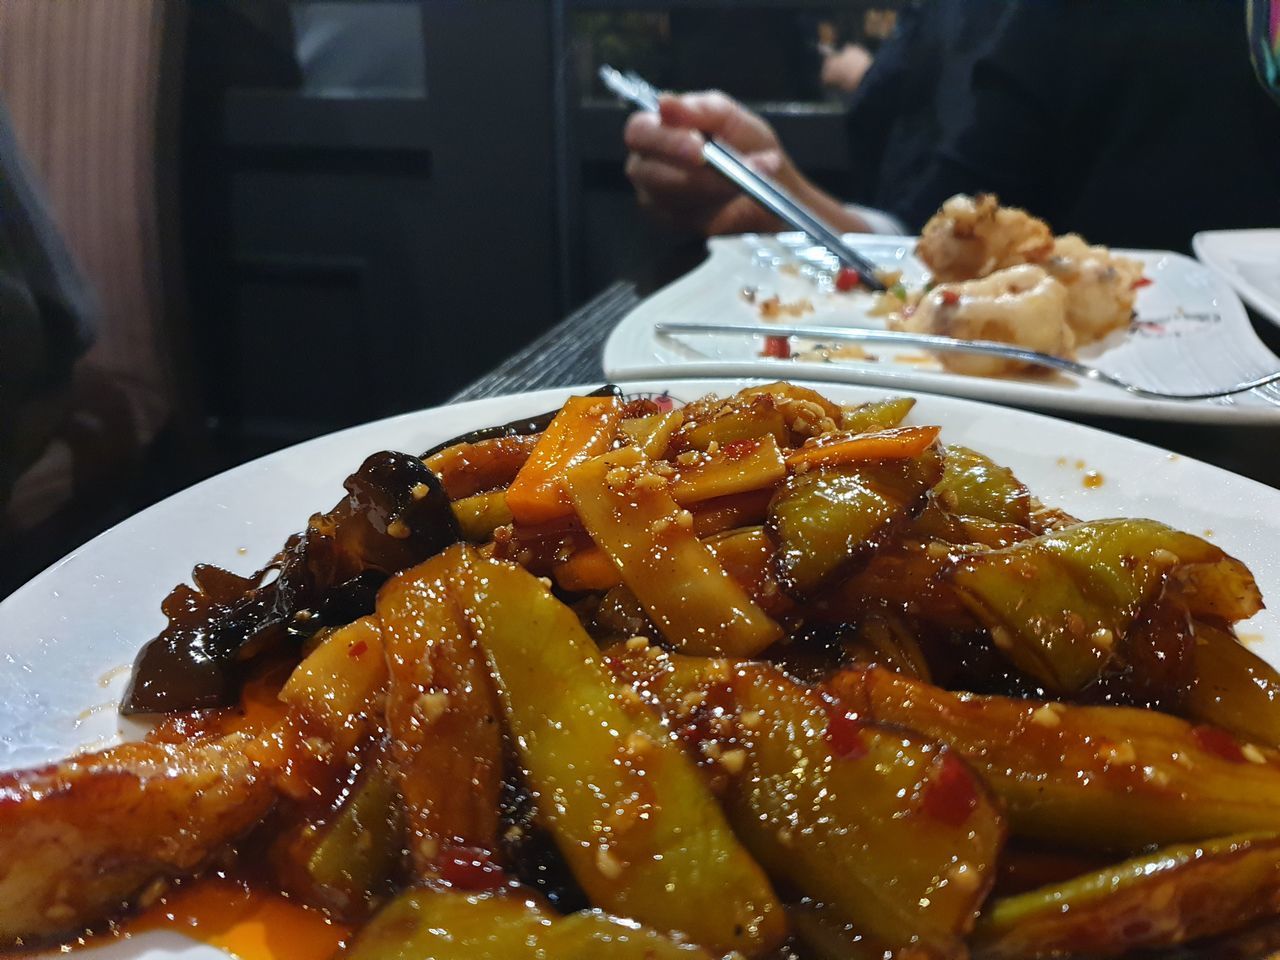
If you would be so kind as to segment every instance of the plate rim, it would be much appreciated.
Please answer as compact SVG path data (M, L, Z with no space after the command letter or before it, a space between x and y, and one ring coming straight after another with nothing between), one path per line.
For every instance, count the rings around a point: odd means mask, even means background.
M879 371L864 365L786 361L788 374L779 369L782 379L810 379L824 382L918 391L932 395L952 396L1020 408L1069 414L1174 422L1251 426L1280 424L1280 404L1235 405L1198 401L1151 400L1116 392L1114 401L1094 396L1055 390L998 377L969 377L943 373L950 380L923 376L898 364ZM715 258L726 255L731 246L747 238L804 238L796 230L776 233L747 233L706 237L707 258L693 269L646 296L613 325L601 349L601 363L607 377L640 379L659 376L679 378L773 376L766 364L785 362L765 358L734 360L626 360L621 340L651 325L635 323L632 318L645 309L658 310L671 293L704 273L720 268ZM1169 259L1207 272L1221 287L1224 314L1239 314L1226 321L1238 325L1243 342L1261 358L1270 357L1275 368L1280 369L1280 360L1256 334L1236 288L1204 262L1178 251L1114 248L1116 254ZM846 233L845 240L854 248L881 245L913 248L918 236Z
M1192 248L1197 260L1217 273L1238 295L1245 302L1271 323L1280 326L1280 300L1270 297L1225 263L1223 258L1215 255L1215 248L1221 242L1251 234L1275 234L1277 249L1280 250L1280 227L1264 228L1222 229L1201 231L1192 236Z
M105 537L130 528L144 516L161 508L171 508L174 502L234 476L285 461L302 450L374 428L390 428L442 410L479 411L517 401L575 395L575 391L594 390L602 384L586 382L472 399L454 403L448 402L371 420L313 437L244 462L193 483L132 514L69 551L0 600L0 631L5 613L12 601ZM863 390L898 389L899 394L953 402L1016 417L1054 423L1089 436L1141 449L1149 453L1172 457L1231 478L1232 482L1250 485L1280 503L1280 489L1196 457L1172 451L1149 442L1038 409L1030 409L989 400L924 390L914 387L891 388L878 384L850 383L803 377L776 377L758 373L740 375L712 373L686 377L664 374L604 379L610 384L654 388L717 381L727 385L746 382L769 383L782 380L816 388L833 385ZM299 527L306 521L301 517Z
M12 599L48 576L102 538L115 535L149 513L183 498L193 497L199 489L298 455L299 450L328 443L375 428L393 430L400 424L410 429L428 416L442 410L463 411L474 419L491 416L490 411L509 411L513 404L529 411L534 403L548 403L598 387L598 382L540 389L427 407L348 427L286 447L239 465L191 485L121 521L51 565L0 603L0 631L1 635ZM942 403L958 414L972 413L972 421L987 417L1032 426L1048 422L1093 448L1089 441L1101 440L1104 446L1140 453L1147 458L1175 457L1209 480L1225 478L1232 488L1251 498L1260 498L1263 508L1272 503L1280 507L1280 490L1197 458L1171 452L1159 446L1115 432L1039 411L1015 408L993 402L913 390L900 391L928 403ZM149 935L126 941L109 941L100 947L105 955L155 960L176 955L188 958L224 956L221 949L183 938L180 947L170 939L162 943ZM769 382L772 378L759 376L681 378L666 376L656 378L618 379L618 386L633 392L680 392L686 385L701 393L716 389L735 390L747 383ZM842 389L863 393L879 392L879 388L860 384L841 384ZM795 383L821 388L830 384L793 377ZM320 504L299 504L299 523L305 522L304 514ZM174 570L174 580L189 576L189 570ZM31 959L54 957L55 953L40 953ZM459 424L449 423L444 429L453 430ZM343 465L352 470L355 464Z

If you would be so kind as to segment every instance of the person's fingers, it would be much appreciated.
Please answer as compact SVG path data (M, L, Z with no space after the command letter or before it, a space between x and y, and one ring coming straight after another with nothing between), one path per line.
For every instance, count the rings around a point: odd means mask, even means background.
M687 94L679 97L665 96L660 99L660 114L665 125L692 128L719 139L739 149L756 150L777 145L776 137L762 119L719 90Z
M638 191L642 191L654 202L686 206L719 204L733 196L736 190L722 178L707 168L692 169L671 164L660 158L633 153L628 156L624 172Z
M748 155L745 159L746 163L755 171L769 177L776 177L783 168L783 156L780 150L770 149Z
M633 114L624 128L624 142L630 151L652 157L663 157L676 164L691 167L701 165L704 139L697 131L664 125L656 113L645 111Z
M714 135L719 134L730 121L733 114L742 109L733 99L719 91L708 91L677 96L663 95L659 100L659 110L663 123L669 126L689 128Z

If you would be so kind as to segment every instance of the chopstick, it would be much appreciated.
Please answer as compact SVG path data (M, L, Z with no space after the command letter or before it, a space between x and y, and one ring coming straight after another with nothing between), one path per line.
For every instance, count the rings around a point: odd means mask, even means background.
M708 136L701 152L707 164L768 210L827 249L843 264L858 273L863 285L873 291L882 291L886 288L876 275L877 267L863 256L846 245L841 236L775 182L751 169L737 152ZM619 96L646 110L657 112L659 108L658 91L633 71L623 74L605 63L599 69L599 76L606 87Z

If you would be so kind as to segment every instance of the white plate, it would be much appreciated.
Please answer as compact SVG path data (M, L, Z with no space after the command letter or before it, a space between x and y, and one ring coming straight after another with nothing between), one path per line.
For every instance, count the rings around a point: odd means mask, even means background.
M1193 249L1197 257L1224 277L1248 304L1275 323L1280 324L1280 229L1202 231L1193 237Z
M659 337L652 328L659 322L757 323L765 333L769 325L742 295L745 286L778 293L783 302L811 301L813 312L780 320L785 324L884 327L883 319L868 316L873 296L864 292L838 294L824 279L829 255L797 234L712 238L709 258L698 268L647 299L619 323L605 344L603 366L611 378L722 376L752 376L849 382L956 395L1025 407L1147 419L1233 424L1280 423L1280 386L1220 400L1188 402L1145 400L1106 385L1057 374L1007 378L972 377L949 373L922 350L865 345L876 360L830 362L761 358L762 340L756 337L702 335ZM1169 251L1116 251L1142 261L1152 283L1138 291L1134 326L1080 351L1080 359L1146 387L1183 393L1223 387L1280 369L1280 361L1258 339L1238 297L1218 275L1192 259ZM920 286L928 273L913 253L916 238L849 235L845 240L879 266L903 270L907 286Z
M138 728L115 713L128 666L141 645L165 625L158 603L199 562L211 562L245 574L257 568L316 510L328 508L342 496L341 482L370 453L387 448L418 452L463 431L555 408L573 391L562 389L473 402L384 420L311 441L226 472L163 501L96 538L32 580L0 605L0 769L30 766L138 734ZM973 446L1012 468L1045 502L1082 517L1148 516L1208 538L1251 566L1266 598L1280 597L1280 491L1184 457L1101 431L1031 413L948 397L922 396L908 422L942 424L944 439ZM93 952L93 957L218 957L218 952L167 933L149 934ZM686 401L712 391L727 395L745 384L738 380L667 381L627 384L628 392L669 391ZM1280 664L1280 616L1266 610L1239 629L1260 655ZM883 389L825 383L819 388L834 399L853 403L886 395ZM1100 487L1084 486L1086 469L1102 475Z

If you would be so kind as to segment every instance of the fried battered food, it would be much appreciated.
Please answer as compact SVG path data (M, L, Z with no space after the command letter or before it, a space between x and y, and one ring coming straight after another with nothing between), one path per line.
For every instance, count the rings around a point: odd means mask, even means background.
M1076 233L1054 238L1047 224L1019 209L1000 206L995 196L983 194L973 198L962 194L949 198L925 226L916 249L918 257L931 269L935 282L944 285L968 281L961 293L981 303L991 294L987 288L970 286L971 282L995 278L1011 268L1029 264L1043 269L1049 278L1065 287L1065 331L1047 317L1058 312L1049 303L1059 299L1058 293L1039 288L1048 298L1036 296L1000 301L999 312L1006 336L979 335L969 328L988 323L986 307L980 306L976 318L968 307L938 299L937 290L919 300L882 298L891 311L889 326L901 330L938 333L965 339L996 339L1062 356L1070 356L1072 347L1097 341L1129 324L1143 268L1139 262L1112 254L1105 246L1092 246ZM997 375L1022 369L1022 365L1002 361L944 356L941 361L950 370L981 375ZM1025 275L1018 275L1010 294L1024 292ZM939 306L950 308L939 315Z
M270 771L248 755L251 737L237 733L217 742L131 743L49 766L41 770L11 772L0 777L0 948L35 943L77 930L120 912L127 902L142 898L155 884L196 872L211 855L249 830L271 808L276 796Z
M925 225L916 248L917 255L928 266L938 283L975 279L1012 266L1043 261L1054 249L1054 237L1047 224L1020 209L1000 206L995 195L983 194L974 197L961 194L950 198Z
M914 311L890 318L889 327L907 332L933 334L962 339L996 341L1064 357L1072 357L1076 340L1068 323L1068 294L1066 288L1039 266L1024 264L997 271L986 278L939 285L926 294ZM944 352L938 357L947 370L971 375L994 376L1021 371L1029 366L1012 359Z
M1113 331L1127 327L1132 317L1137 285L1144 269L1138 261L1112 254L1105 246L1091 246L1077 234L1067 234L1055 239L1051 255L1043 263L1044 268L1068 289L1067 322L1075 335L1077 344L1086 344L1103 338Z

